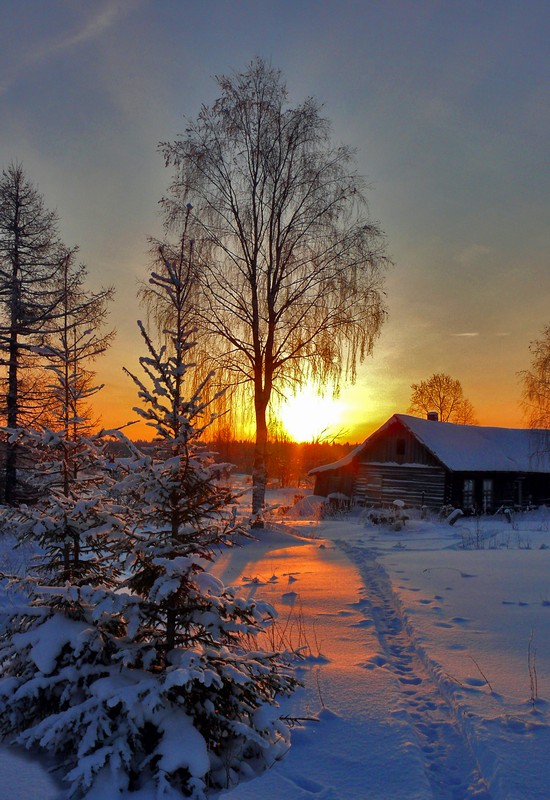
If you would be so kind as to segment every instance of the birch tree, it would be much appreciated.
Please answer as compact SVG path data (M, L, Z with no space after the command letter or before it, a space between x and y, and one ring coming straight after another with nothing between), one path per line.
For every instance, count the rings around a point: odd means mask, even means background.
M526 415L529 427L536 431L534 448L537 455L550 454L550 324L544 328L541 336L530 343L531 362L530 369L524 371L519 374L523 384L523 409Z
M460 381L442 373L435 373L426 380L411 385L411 394L409 412L413 414L425 416L429 412L434 411L438 413L438 419L443 422L452 422L460 424L477 424L474 408L470 401L464 397L463 389Z
M207 343L204 351L213 358L226 385L251 389L255 421L255 458L253 478L253 510L256 515L264 505L269 405L274 393L291 392L308 379L321 387L328 382L338 388L341 378L354 380L358 363L371 352L385 317L383 278L386 261L384 236L367 214L364 182L357 174L353 152L348 147L332 144L330 123L322 116L320 103L311 98L291 105L281 72L257 58L240 74L216 78L221 94L212 106L204 106L195 120L188 121L185 132L176 142L160 144L167 166L174 168L174 180L164 204L167 228L172 234L180 230L189 205L193 206L191 225L195 244L194 260L201 289L195 312Z

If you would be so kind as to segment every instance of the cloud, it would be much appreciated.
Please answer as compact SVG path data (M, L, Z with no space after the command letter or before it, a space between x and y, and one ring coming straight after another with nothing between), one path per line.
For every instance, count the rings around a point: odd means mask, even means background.
M97 13L84 25L82 29L75 34L66 38L58 43L54 51L63 51L94 38L110 27L126 12L128 3L118 1L108 5Z
M480 335L479 332L460 332L458 333L451 333L450 335L454 337L477 337Z
M36 48L23 48L18 52L24 52L25 56L17 63L13 63L11 73L6 76L0 85L0 95L8 91L14 84L21 74L38 65L44 63L62 53L70 50L76 46L97 38L101 34L135 9L140 3L135 0L110 0L104 6L93 13L91 17L84 21L79 30L69 35L64 35Z

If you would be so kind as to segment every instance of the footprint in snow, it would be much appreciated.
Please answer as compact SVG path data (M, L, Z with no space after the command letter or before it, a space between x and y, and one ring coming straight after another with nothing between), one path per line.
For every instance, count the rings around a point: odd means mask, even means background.
M385 666L388 663L386 658L381 655L374 655L367 661L358 665L368 670L373 670L379 667Z
M480 678L474 677L466 677L463 682L467 685L471 687L478 688L487 685L486 680Z
M286 777L299 788L308 793L319 795L326 787L301 775L291 774Z
M370 627L373 625L373 621L370 619L363 619L358 622L353 624L351 627L359 628L363 628Z

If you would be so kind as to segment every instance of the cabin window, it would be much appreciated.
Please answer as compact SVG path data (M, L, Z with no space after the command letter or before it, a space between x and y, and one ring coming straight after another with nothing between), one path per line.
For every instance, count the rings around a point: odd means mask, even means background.
M396 455L399 457L403 458L405 455L405 447L406 443L404 438L398 438L396 441Z
M486 512L492 509L493 503L493 479L484 479L483 484L482 501L483 511Z
M474 509L474 479L464 479L463 486L463 509Z

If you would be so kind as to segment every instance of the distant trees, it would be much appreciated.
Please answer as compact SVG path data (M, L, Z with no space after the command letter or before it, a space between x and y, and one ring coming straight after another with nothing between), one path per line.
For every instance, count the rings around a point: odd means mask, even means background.
M460 381L442 373L434 373L431 377L417 384L413 383L411 389L410 405L408 411L413 414L425 416L429 411L436 411L440 421L474 425L478 424L472 403L464 397L463 389Z
M531 355L531 368L520 373L523 384L523 407L527 417L529 426L535 429L550 429L550 324L544 328L541 337L532 341L529 348Z
M350 148L332 145L330 123L322 117L319 103L311 98L291 106L281 73L257 58L241 74L216 78L222 94L211 107L205 106L178 141L160 145L167 164L176 169L170 195L164 202L168 230L179 234L193 204L192 232L195 243L193 256L197 287L195 309L203 340L201 347L227 385L252 389L256 436L253 482L253 512L259 513L265 501L268 408L273 392L286 392L309 378L320 385L329 380L338 384L342 376L354 379L357 363L370 353L384 321L383 274L387 262L383 234L367 215L362 178L357 176Z

